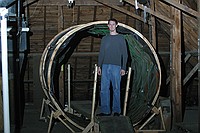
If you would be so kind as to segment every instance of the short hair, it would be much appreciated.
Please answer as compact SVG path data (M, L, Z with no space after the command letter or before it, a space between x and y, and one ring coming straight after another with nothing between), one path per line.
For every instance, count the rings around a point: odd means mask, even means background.
M116 24L117 26L118 22L116 19L112 18L111 17L108 21L108 25L110 21L114 21Z

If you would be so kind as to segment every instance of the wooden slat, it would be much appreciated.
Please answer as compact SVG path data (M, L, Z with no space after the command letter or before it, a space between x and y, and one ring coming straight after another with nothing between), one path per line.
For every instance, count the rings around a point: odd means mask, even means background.
M187 54L185 58L184 59L184 63L186 63L189 59L191 56L191 54ZM166 86L170 81L170 76L169 76L166 81Z
M197 49L197 45L196 41L198 37L197 33L198 27L197 21L196 19L191 17L192 16L184 15L183 16L183 21L184 19L183 24L184 38L184 42L186 43L185 47L188 48L185 50L195 50Z
M135 13L130 12L125 9L118 6L112 5L108 3L101 0L94 0L104 5L114 9L123 13L137 19L143 22L144 22L143 18L139 16L134 14Z
M171 95L173 111L173 123L181 122L182 120L182 88L181 69L181 14L180 10L176 9L173 7L172 6L171 12L172 18L173 18L175 22L173 26L172 25L173 30L172 37L172 44L171 49L170 49L172 53L171 56L171 67L170 72L171 82L170 86L171 90ZM180 2L180 0L175 0L178 2Z
M146 11L146 12L151 14L152 15L153 15L158 18L166 22L171 24L172 23L174 22L169 18L160 14L160 13L154 11L149 8L146 8L146 10L145 7L143 5L138 3L138 8L143 10L144 11L145 8ZM131 0L123 0L126 2L130 4L135 6L135 2Z
M190 79L194 74L194 72L195 74L200 66L200 64L196 64L196 65L189 73L185 78L183 81L183 85L185 85Z
M64 73L64 64L63 66L62 64L60 73L59 78L59 82L58 80L59 84L59 100L62 106L64 107L65 105L65 88L64 84L65 86L64 81L65 80Z
M157 48L156 43L157 42L156 39L156 33L157 35L156 30L155 17L153 16L151 16L151 31L152 29L151 36L151 42L154 48L156 49ZM152 0L151 5L151 9L154 10L155 10L155 7L156 1Z
M200 17L200 13L186 6L179 3L174 0L161 0L159 1L165 2L185 12L186 12L186 13L191 15L195 17Z

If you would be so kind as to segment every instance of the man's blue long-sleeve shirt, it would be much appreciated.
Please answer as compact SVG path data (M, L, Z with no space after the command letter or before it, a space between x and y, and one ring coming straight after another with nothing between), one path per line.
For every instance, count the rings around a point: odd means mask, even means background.
M116 35L107 35L102 38L101 43L99 55L98 60L98 66L101 67L102 67L102 64L109 64L121 66L122 69L125 70L126 70L126 65L128 56L126 42L123 36L124 35L118 34Z

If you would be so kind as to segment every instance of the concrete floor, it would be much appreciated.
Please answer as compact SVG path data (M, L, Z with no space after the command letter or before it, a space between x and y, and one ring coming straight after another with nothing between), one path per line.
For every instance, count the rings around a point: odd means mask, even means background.
M24 119L24 123L22 129L21 128L21 133L47 133L48 127L48 122L46 122L39 120L40 110L41 109L35 109L33 105L27 105L25 109ZM187 107L185 113L184 119L182 123L177 124L173 130L169 131L166 132L169 133L198 133L198 107L196 106L194 107ZM70 133L70 132L62 123L58 122L53 126L52 133ZM13 129L14 129L11 125L11 133L14 133Z
M175 129L173 129L177 132L175 133L199 133L198 130L198 117L199 119L198 112L198 107L196 106L192 107L188 107L186 108L184 118L182 123L177 124Z

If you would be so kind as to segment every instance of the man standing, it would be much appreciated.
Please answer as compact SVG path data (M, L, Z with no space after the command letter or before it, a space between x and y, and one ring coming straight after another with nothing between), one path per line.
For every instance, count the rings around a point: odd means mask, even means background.
M101 41L100 54L99 52L98 63L98 75L101 75L101 89L100 93L101 101L101 113L97 115L100 116L108 116L111 114L110 103L110 82L112 83L113 93L113 100L112 111L114 114L114 116L119 116L121 112L120 93L120 88L121 76L125 75L126 66L127 60L128 55L127 52L126 42L123 36L123 35L117 33L116 29L118 25L118 23L116 19L109 19L108 22L108 26L110 33L110 34L103 37Z

